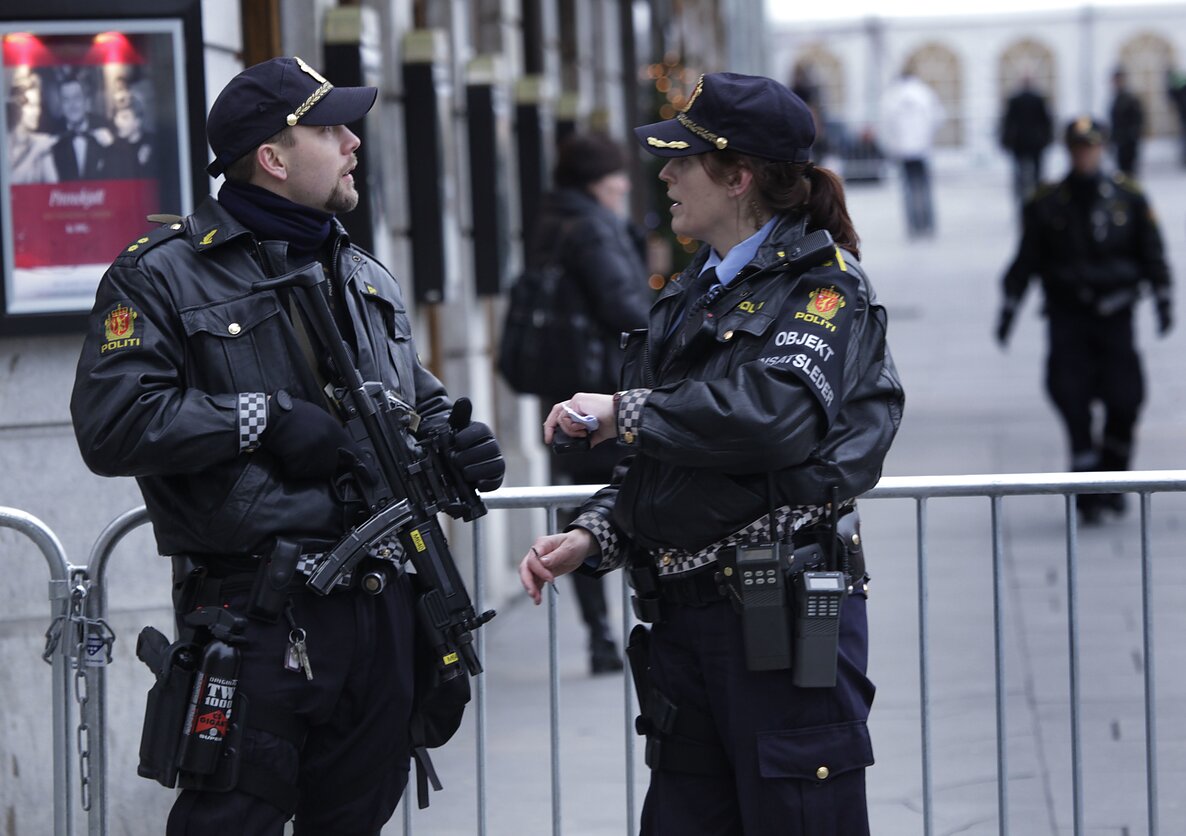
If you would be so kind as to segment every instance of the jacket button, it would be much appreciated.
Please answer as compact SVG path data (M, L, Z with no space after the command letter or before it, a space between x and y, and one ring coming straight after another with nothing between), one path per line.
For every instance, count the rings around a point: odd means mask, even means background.
M852 536L851 540L854 546L859 546L860 542L860 538L859 534L855 533Z
M829 769L825 766L820 766L816 771L816 777L820 780L824 780L828 777L830 773Z
M727 330L723 335L723 339L727 341L731 340L734 334L734 330Z
M242 331L240 324L232 322L228 327L228 333L233 336L237 335Z

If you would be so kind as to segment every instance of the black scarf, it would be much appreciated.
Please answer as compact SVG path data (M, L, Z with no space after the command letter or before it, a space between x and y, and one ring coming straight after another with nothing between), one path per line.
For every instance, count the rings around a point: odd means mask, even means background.
M334 215L295 203L269 190L244 182L225 181L219 192L218 200L227 211L263 241L276 240L288 242L290 263L315 259L331 234Z

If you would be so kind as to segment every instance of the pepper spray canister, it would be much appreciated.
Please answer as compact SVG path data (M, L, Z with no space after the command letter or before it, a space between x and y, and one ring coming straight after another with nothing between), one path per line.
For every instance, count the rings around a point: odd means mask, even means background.
M207 775L215 772L232 722L232 714L238 679L240 658L239 651L224 641L214 639L204 648L199 669L195 680L185 725L185 733L180 761L180 769L194 774Z

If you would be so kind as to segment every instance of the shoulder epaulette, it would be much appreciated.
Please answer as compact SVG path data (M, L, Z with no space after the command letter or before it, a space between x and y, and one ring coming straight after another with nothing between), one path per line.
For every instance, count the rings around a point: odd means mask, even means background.
M170 223L159 226L147 232L127 245L117 257L117 261L136 261L146 252L155 246L180 234L185 228L179 217Z
M1112 179L1117 186L1135 194L1143 194L1137 182L1122 172L1113 172Z
M1043 198L1053 193L1057 189L1058 183L1041 183L1036 187L1029 197L1027 202L1032 202Z

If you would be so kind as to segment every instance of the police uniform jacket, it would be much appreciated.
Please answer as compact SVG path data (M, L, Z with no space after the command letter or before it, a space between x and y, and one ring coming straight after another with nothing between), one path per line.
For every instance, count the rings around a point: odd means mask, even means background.
M771 506L777 506L781 534L819 514L835 487L841 499L848 500L875 485L901 416L905 396L886 343L886 316L855 257L833 245L825 231L806 234L807 220L784 217L723 294L708 305L697 333L680 347L683 322L667 337L686 305L689 285L707 258L706 247L683 275L663 291L650 312L649 327L629 335L616 416L619 441L633 454L609 486L593 496L573 524L590 530L601 545L600 572L621 565L632 546L665 555L658 567L661 575L693 570L714 560L716 548L726 542L770 535L761 531ZM768 474L773 474L774 497L768 488Z
M1090 178L1077 178L1072 174L1059 183L1038 188L1023 212L1023 238L1017 254L1003 279L1006 309L1013 309L1018 305L1033 275L1040 276L1046 300L1046 311L1070 308L1087 309L1103 316L1132 306L1138 297L1141 284L1148 282L1158 299L1169 299L1171 281L1159 229L1147 200L1135 182L1120 173L1110 176L1100 175Z
M126 247L100 281L80 360L71 405L78 443L87 466L100 475L137 477L161 554L259 554L276 534L326 546L339 540L359 508L349 483L282 480L278 462L266 449L249 450L241 439L245 394L285 391L312 402L324 402L290 321L284 295L277 291L253 292L252 283L305 265L287 263L285 242L261 242L210 197L189 218L153 231ZM405 304L395 279L370 254L351 244L337 221L330 238L335 305L352 329L358 364L364 380L378 380L415 407L430 422L446 420L450 406L443 385L418 363Z

